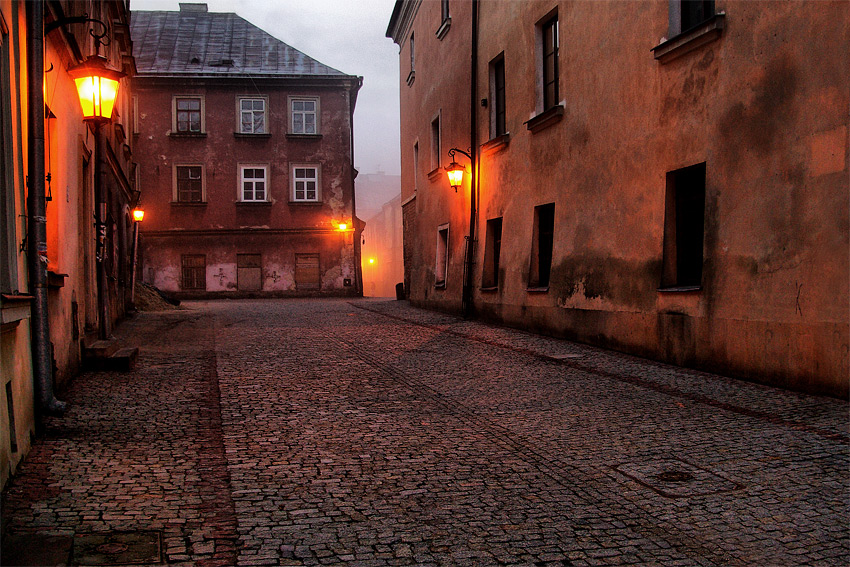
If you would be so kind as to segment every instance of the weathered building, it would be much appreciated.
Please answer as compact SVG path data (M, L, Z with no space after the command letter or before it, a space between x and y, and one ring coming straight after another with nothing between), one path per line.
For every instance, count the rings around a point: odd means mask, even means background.
M355 295L361 292L359 223L355 216L352 122L356 99L363 78L335 71L280 41L235 14L208 12L206 4L180 3L180 11L133 11L132 28L138 71L133 84L138 116L132 135L138 138L139 175L147 217L141 230L143 281L184 297L286 295Z
M416 305L468 314L674 363L721 372L775 385L848 396L848 326L850 271L848 267L848 106L850 102L850 4L843 2L772 2L721 0L649 2L535 0L526 2L398 0L386 34L400 45L402 190L406 280L411 301ZM455 193L443 172L451 147L470 153L471 159L454 154L471 174Z
M126 3L119 0L90 2L0 0L0 183L2 211L0 291L2 295L2 402L0 406L0 484L4 484L28 449L39 415L65 409L53 392L80 369L85 345L105 336L130 305L129 285L131 247L129 214L136 197L132 185L132 151L123 124L131 116L125 87L119 90L111 123L96 125L85 122L72 73L92 57L126 76L133 72Z
M371 297L396 297L396 286L403 282L403 269L402 213L400 194L382 205L381 210L366 220L362 241L362 265L364 288L364 295Z

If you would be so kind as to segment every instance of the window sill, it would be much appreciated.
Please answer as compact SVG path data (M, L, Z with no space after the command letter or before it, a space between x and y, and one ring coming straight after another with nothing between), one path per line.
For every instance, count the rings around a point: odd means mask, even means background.
M656 289L660 293L688 293L699 292L703 289L700 285L692 286L680 285L682 286L675 286L663 287Z
M174 202L171 202L171 205L177 207L205 207L207 204L207 202L183 202L178 201Z
M196 133L174 132L169 132L169 137L176 138L206 138L207 134L204 132Z
M661 43L652 49L655 59L664 64L717 39L722 35L725 23L725 13L718 13L698 26Z
M3 325L12 323L16 323L21 320L30 318L31 308L31 304L34 298L30 295L24 294L2 294L2 309L0 309L0 319Z
M319 206L323 204L322 202L317 200L318 201L290 201L289 203L290 205L303 206Z
M448 32L451 26L451 21L452 23L451 17L446 17L442 22L435 34L439 40L442 40Z
M544 287L530 287L526 288L526 292L531 293L548 293L550 287L546 286Z
M483 293L490 293L495 292L499 290L499 286L495 286L493 287L483 287L479 288L479 291Z
M234 132L234 138L253 139L267 139L271 137L271 133L250 133Z
M510 133L505 133L505 134L495 137L481 145L482 154L491 154L499 151L507 147L510 141Z
M412 86L415 80L415 72L411 70L406 80L408 86Z
M564 106L560 104L554 106L532 118L525 123L527 127L532 133L536 133L549 127L561 121L564 113Z
M267 207L272 205L274 203L271 201L236 201L235 205L239 207Z
M320 134L305 134L287 133L285 137L288 139L313 140L320 140L323 136Z
M58 273L48 269L47 276L48 276L47 281L48 288L56 289L64 287L65 283L65 278L67 278L69 274Z
M427 175L430 181L435 181L440 178L443 171L442 167L438 167L429 172Z
M435 282L434 287L436 289L446 289L446 285L445 281L438 281L440 282Z

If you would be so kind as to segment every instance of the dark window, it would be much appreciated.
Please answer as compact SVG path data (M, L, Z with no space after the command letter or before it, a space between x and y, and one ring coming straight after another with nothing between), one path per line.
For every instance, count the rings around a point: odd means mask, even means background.
M482 277L482 287L487 288L494 288L500 286L499 275L500 251L501 247L502 231L502 218L487 220L486 233L484 267Z
M506 126L505 71L505 65L504 58L501 57L492 64L493 110L493 128L492 137L497 137L503 135L507 132Z
M411 33L410 40L410 71L412 74L415 70L415 38L413 33Z
M558 104L559 97L558 86L559 77L558 70L558 55L559 45L558 22L557 15L544 23L541 27L542 31L543 73L543 101L544 111Z
M680 33L685 32L711 18L714 14L714 0L681 0L680 6L681 18Z
M700 287L702 278L705 204L705 184L706 164L702 163L667 173L667 180L665 210L662 287Z
M17 453L18 449L14 407L12 385L11 381L6 383L5 388L5 392L7 404L7 410L10 441L10 449L12 453Z
M177 190L177 202L203 202L202 166L176 166Z
M176 98L177 124L177 131L183 133L201 133L201 102L200 98Z
M440 117L438 116L432 120L431 127L431 169L432 171L440 167L441 149Z
M181 288L184 290L206 290L205 269L205 255L184 255L181 257L182 269Z
M554 203L534 207L534 216L531 267L528 287L533 288L545 288L549 286L553 249L554 221Z
M435 270L435 287L446 287L448 259L448 252L449 230L449 226L445 226L438 229Z

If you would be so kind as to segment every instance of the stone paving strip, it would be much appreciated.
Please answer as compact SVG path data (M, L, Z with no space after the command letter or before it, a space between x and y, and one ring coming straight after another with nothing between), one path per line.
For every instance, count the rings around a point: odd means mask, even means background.
M101 372L82 375L63 396L73 405L67 417L52 420L3 497L3 566L12 547L39 542L56 557L52 564L277 565L759 565L770 566L850 564L848 407L845 401L798 394L647 361L591 347L411 308L406 302L367 300L247 300L190 303L184 311L141 314L120 329L142 349L137 369L127 374Z

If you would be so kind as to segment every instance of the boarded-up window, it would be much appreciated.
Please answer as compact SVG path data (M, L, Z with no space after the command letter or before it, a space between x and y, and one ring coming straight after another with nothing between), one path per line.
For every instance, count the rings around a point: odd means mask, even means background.
M182 271L181 288L184 290L206 290L205 269L205 255L182 255Z
M319 254L296 254L295 278L296 288L300 290L313 289L320 289L320 277Z
M239 291L258 291L262 289L262 275L261 254L237 254L237 286Z

